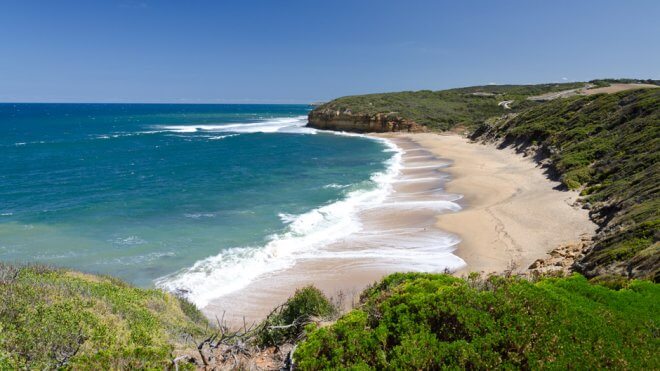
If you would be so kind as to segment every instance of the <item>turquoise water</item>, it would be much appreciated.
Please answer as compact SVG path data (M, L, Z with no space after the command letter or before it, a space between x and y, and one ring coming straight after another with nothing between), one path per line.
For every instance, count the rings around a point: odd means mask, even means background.
M285 240L300 245L300 237L336 226L331 206L354 192L378 187L372 174L384 171L392 155L384 143L360 137L330 134L303 127L308 108L302 105L181 105L97 104L0 104L0 260L14 262L38 262L115 275L141 286L159 285L188 292L197 289L170 282L185 282L185 275L195 270L208 275L214 270L225 270L216 283L236 288L258 275L268 263L253 265L255 259L274 259L275 252L262 255L271 243Z

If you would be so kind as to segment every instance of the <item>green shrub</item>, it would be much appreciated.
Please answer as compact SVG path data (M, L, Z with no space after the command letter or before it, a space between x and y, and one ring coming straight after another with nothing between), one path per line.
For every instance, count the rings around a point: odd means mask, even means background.
M595 284L601 285L613 290L620 290L628 287L631 282L628 278L620 275L602 275L596 277L589 280L590 283Z
M363 306L342 317L334 325L314 330L298 347L294 355L295 364L302 370L336 369L473 369L512 368L594 369L603 368L636 369L657 369L660 364L658 332L660 323L660 288L655 284L643 281L632 281L617 291L589 283L584 277L576 275L568 278L546 278L534 283L518 278L491 277L485 280L472 278L467 280L436 274L393 274L365 292Z
M336 313L336 309L328 298L318 289L312 286L308 286L301 289L296 290L295 294L284 303L273 311L263 322L260 326L261 330L258 337L258 341L262 346L279 345L285 342L296 340L303 333L305 326L315 319L327 319Z

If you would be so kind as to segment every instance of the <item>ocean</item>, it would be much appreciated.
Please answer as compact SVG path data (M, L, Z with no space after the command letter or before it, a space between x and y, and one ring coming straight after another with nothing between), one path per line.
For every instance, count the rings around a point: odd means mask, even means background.
M305 127L308 105L190 105L168 104L0 104L0 262L41 263L116 276L142 287L160 287L183 294L201 306L216 297L238 290L260 275L295 265L297 253L308 254L359 229L354 216L360 209L382 202L400 165L400 151L388 141L347 134L323 132Z

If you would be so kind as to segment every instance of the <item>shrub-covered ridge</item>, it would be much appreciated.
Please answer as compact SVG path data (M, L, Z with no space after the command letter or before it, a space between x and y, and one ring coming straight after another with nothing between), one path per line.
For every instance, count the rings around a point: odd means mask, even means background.
M429 90L360 95L343 97L333 100L314 109L310 114L310 124L314 124L314 118L322 113L335 113L340 112L357 117L364 116L388 115L405 119L433 130L447 130L459 125L467 127L473 127L488 118L501 115L508 112L516 112L522 109L538 104L526 99L530 96L584 87L586 83L565 83L561 84L515 85L499 85L479 86L438 91ZM511 102L505 106L501 102Z
M473 139L502 141L502 146L515 145L521 150L532 148L544 156L548 156L549 164L568 188L581 189L584 203L590 210L590 215L601 227L593 248L577 266L578 270L590 276L613 273L634 277L647 277L660 281L660 249L659 245L660 207L660 89L639 89L617 93L559 99L526 110L518 114L482 125L474 134Z
M586 369L610 368L627 369L657 369L660 365L658 332L660 324L660 290L657 285L647 281L629 281L618 291L596 284L591 284L583 277L578 275L567 278L546 278L534 283L522 279L493 276L483 280L475 276L465 280L441 274L393 274L364 292L362 307L348 313L331 326L314 329L294 353L295 364L305 370L330 369L433 369L448 368L467 369L517 368Z

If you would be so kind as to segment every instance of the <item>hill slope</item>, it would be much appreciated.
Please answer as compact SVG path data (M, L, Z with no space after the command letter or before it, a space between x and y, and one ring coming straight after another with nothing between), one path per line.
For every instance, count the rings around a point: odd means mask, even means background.
M339 98L315 108L309 115L309 125L316 128L364 132L369 131L398 131L447 130L458 125L472 127L487 118L510 112L515 112L539 103L525 99L531 96L585 87L585 83L568 83L562 84L480 86L439 91L414 91L353 96ZM505 107L505 102L510 102Z
M437 91L424 90L362 95L341 97L316 107L308 116L309 126L322 129L358 132L417 131L445 131L456 127L472 129L488 118L508 113L519 112L551 100L589 94L658 86L660 81L656 80L616 79L606 79L587 82L524 85L496 85L478 86Z
M575 268L588 276L603 274L618 274L634 277L660 280L660 123L660 89L638 89L618 93L558 99L482 125L473 135L473 139L501 142L501 146L515 145L519 151L535 152L540 158L547 158L546 162L568 188L581 189L584 206L590 209L590 216L601 227L594 246Z
M175 353L182 351L192 352L187 337L203 334L208 325L207 321L193 305L159 290L139 289L113 278L39 266L17 267L0 263L0 369L53 369L63 367L79 369L164 369L170 365Z

